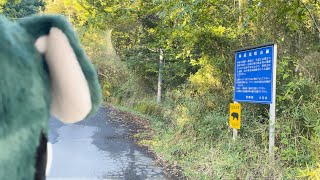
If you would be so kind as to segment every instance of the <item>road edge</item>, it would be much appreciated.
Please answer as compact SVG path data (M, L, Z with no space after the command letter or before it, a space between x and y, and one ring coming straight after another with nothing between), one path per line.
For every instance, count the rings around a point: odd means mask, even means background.
M188 178L183 174L183 170L180 166L176 165L174 165L164 159L164 157L156 153L150 145L139 143L144 140L149 140L153 138L155 133L155 130L153 129L149 119L140 114L136 113L135 112L134 110L125 108L121 108L121 109L111 104L105 104L104 106L108 109L114 111L117 115L124 116L125 121L121 121L130 127L130 131L132 140L134 140L135 144L142 148L143 149L150 155L154 158L155 158L156 163L163 168L164 168L164 171L170 178L175 179L187 180ZM148 136L135 136L142 132L144 132L148 134ZM118 122L120 121L115 121Z

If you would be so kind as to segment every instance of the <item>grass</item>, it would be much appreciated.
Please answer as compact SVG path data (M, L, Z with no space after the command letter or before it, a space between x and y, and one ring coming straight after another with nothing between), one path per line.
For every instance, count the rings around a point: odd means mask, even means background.
M303 170L300 170L300 175L297 177L304 178L308 178L310 180L320 180L320 165L318 162L317 167L313 168L311 168L307 166L307 168Z
M115 105L114 107L120 110L129 112L143 118L151 124L151 126L155 133L152 138L143 138L144 136L148 136L148 133L142 133L135 135L141 139L139 143L148 147L152 150L165 161L173 165L177 165L183 169L184 175L190 179L283 179L284 173L281 169L280 162L269 163L267 148L258 144L255 137L238 138L236 142L231 141L231 132L226 128L224 133L214 137L218 137L215 139L211 139L198 136L196 131L190 130L186 132L181 128L170 126L158 117L151 116L140 112L141 108L131 108ZM212 113L207 116L215 116ZM222 114L217 114L218 118Z

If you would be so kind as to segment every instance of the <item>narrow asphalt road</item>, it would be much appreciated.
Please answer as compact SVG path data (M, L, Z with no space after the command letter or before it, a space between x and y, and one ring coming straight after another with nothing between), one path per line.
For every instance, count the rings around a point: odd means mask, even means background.
M53 156L52 164L50 172L47 178L49 180L89 180L112 179L144 180L147 179L170 179L164 172L162 168L156 165L154 159L147 153L136 145L130 137L129 128L118 122L111 121L108 115L110 110L106 108L100 108L96 115L88 119L75 124L71 124L67 125L62 123L55 119L50 119L49 125L50 127L49 136L49 140L52 144Z

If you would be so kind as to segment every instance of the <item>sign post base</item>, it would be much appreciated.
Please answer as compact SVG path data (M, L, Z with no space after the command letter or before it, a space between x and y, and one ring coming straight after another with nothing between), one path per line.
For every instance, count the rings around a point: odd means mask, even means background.
M237 137L238 134L238 130L233 128L233 141L235 141Z

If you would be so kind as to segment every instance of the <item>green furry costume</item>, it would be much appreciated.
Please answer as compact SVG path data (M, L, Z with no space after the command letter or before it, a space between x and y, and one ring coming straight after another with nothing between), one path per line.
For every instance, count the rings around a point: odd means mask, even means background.
M55 60L55 55L50 55L50 48L57 49L57 53L65 49L59 49L60 45L55 43L49 36L52 28L59 29L67 38L69 42L65 47L71 47L79 65L86 80L90 95L91 102L83 101L91 107L85 117L95 112L101 103L101 95L100 88L95 70L88 60L81 47L70 24L61 16L54 16L47 15L43 16L32 16L13 22L8 20L4 17L0 15L0 180L29 180L38 179L35 175L37 171L37 150L42 133L46 138L48 130L48 121L53 100L52 89L56 89L59 98L68 96L68 94L59 97L59 89L63 91L63 84L59 88L55 88L52 78L59 75L52 75L56 71L49 66L46 58L49 57ZM45 49L41 54L34 43L41 37L48 37L50 45L43 45ZM72 119L72 117L77 113L77 109L62 113L63 109L59 109L57 114L62 114L67 117L66 113L69 113L72 120L67 122L75 122L82 119ZM67 82L61 82L69 85L76 93L80 87L77 86L77 82L71 82L70 78ZM66 78L70 76L69 73L73 73L74 68L66 64ZM76 98L74 103L68 106L72 108L78 103ZM61 107L68 107L64 101ZM60 66L55 69L59 70Z

